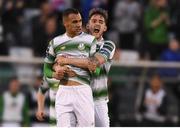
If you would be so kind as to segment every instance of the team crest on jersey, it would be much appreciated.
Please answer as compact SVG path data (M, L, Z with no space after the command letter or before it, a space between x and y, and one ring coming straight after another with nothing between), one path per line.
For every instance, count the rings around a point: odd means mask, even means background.
M85 46L82 42L80 45L79 43L78 49L80 50L84 50L85 48Z
M67 47L64 46L59 49L63 50Z

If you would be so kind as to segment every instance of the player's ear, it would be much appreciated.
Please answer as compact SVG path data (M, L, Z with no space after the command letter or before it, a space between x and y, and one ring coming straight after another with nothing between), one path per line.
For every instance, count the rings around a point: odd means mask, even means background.
M86 29L89 30L89 23L86 24Z

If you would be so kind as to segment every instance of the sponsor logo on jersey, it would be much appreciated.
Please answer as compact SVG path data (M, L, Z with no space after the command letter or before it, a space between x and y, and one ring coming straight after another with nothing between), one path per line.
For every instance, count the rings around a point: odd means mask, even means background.
M67 47L64 46L59 49L63 50Z
M80 50L84 50L85 48L85 46L82 42L80 45L79 43L78 49Z

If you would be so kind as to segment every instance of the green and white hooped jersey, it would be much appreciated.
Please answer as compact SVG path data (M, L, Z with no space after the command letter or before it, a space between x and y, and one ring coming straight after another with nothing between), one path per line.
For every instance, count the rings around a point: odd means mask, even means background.
M56 57L60 56L64 56L70 58L87 58L91 56L93 56L96 51L96 41L94 36L82 32L81 34L77 36L72 38L67 36L67 34L66 33L57 37L54 38L50 43L46 52L45 63L48 63L53 64L55 60ZM70 80L75 81L80 83L84 85L90 85L90 72L87 70L70 65L67 65L78 75L75 77L70 77L66 79Z
M56 94L60 85L59 84L60 81L54 78L49 78L44 76L42 85L41 85L39 89L41 92L41 93L45 94L47 90L48 91L49 90L50 105L49 108L49 120L50 126L56 126L56 117L55 106L55 102Z
M99 55L100 54L105 57L106 61L106 63L102 64L100 68L101 68L100 75L95 77L93 77L93 79L91 83L91 85L93 92L93 96L95 101L98 100L104 100L108 101L108 91L107 87L108 75L111 65L112 59L114 55L115 49L116 48L115 45L112 41L104 40L103 39L97 43L97 46L96 51Z

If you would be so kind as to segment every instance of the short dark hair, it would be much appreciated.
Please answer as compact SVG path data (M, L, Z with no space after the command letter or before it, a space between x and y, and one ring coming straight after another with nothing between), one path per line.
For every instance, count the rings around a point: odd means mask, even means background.
M107 11L101 8L94 8L90 10L89 15L89 19L94 15L98 14L104 17L106 24L108 20L108 15Z
M69 8L65 10L64 10L62 15L63 17L64 18L70 15L71 14L79 14L79 11L77 9L73 8Z

